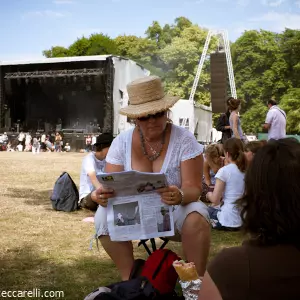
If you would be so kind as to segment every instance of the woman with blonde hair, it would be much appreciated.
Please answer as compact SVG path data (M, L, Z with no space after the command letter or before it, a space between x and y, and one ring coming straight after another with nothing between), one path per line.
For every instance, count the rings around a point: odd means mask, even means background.
M135 120L136 126L118 135L113 141L106 158L106 173L134 170L144 172L164 173L168 182L168 186L157 190L164 204L173 206L173 213L174 225L176 234L174 238L179 237L182 243L183 251L187 260L195 263L199 276L203 276L208 258L210 243L210 229L208 212L205 204L198 201L202 189L203 161L203 146L199 144L192 133L185 129L168 122L168 111L181 97L167 95L164 91L160 77L150 76L132 81L127 87L130 105L120 109L120 114ZM96 234L105 250L117 266L123 280L128 280L134 261L132 241L111 241L107 223L107 204L114 195L112 191L101 187L92 193L92 200L99 204L95 217Z
M206 202L207 202L206 197L207 193L211 191L213 191L216 180L215 177L219 169L225 165L225 159L224 155L223 146L222 144L209 144L205 150L204 157L203 174L202 189L202 193L200 199L201 201Z
M217 174L218 170L225 165L225 157L224 153L223 146L222 144L211 144L206 147L204 157L205 155L203 174L204 172L204 181L207 186L210 186L215 185L215 174Z

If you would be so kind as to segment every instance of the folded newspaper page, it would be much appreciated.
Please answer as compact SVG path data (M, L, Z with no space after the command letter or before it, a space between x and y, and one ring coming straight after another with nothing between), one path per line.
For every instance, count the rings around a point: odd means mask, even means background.
M111 240L116 241L121 241L136 240L170 236L174 236L173 207L163 203L160 196L155 190L167 186L167 181L165 175L160 173L146 173L135 171L125 171L123 172L109 173L97 175L98 179L103 186L114 189L115 193L114 198L109 199L107 209L107 221Z

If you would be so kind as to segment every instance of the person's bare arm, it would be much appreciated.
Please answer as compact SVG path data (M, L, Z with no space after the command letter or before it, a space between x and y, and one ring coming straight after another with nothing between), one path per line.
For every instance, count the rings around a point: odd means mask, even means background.
M124 171L124 166L122 165L118 165L107 163L106 164L105 169L105 173L120 172Z
M181 162L181 189L183 193L183 200L179 190L177 186L173 185L163 188L157 190L161 195L163 202L169 205L177 205L181 204L184 205L188 204L192 202L197 202L201 194L202 190L203 161L203 155L201 154L195 158L191 159Z
M206 159L203 164L203 170L205 182L209 187L211 184L210 168L210 167Z
M194 158L186 160L181 163L181 176L182 180L181 188L183 192L184 196L184 205L189 203L198 201L202 191L202 187L203 165L203 156L202 154Z
M207 271L205 274L202 282L201 287L198 294L198 300L222 300L222 297L217 287Z
M211 192L207 193L206 198L211 202L216 205L219 205L223 195L225 188L225 182L224 182L217 178L216 181L215 187L213 192Z
M235 137L236 138L240 139L240 136L238 132L238 118L239 118L237 114L233 114L232 118L233 122L233 126L232 130Z
M266 124L263 124L263 128L268 130L271 126L272 125L268 123L264 123Z
M88 172L88 175L95 189L97 189L101 187L101 183L98 180L96 176L96 175L95 171L90 171L92 172Z

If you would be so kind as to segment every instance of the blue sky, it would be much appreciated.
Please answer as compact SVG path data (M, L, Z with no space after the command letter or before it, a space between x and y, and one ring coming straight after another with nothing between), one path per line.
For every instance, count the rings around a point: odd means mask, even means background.
M149 25L155 20L159 21L162 25L166 23L172 23L177 16L184 16L200 26L215 29L228 29L230 40L235 40L244 30L261 28L279 32L285 28L300 29L300 0L146 0L18 0L2 0L0 6L0 36L1 40L0 55L0 60L22 60L42 58L42 51L55 45L68 46L79 37L83 35L88 36L92 33L102 32L114 37L120 34L131 34L142 36Z

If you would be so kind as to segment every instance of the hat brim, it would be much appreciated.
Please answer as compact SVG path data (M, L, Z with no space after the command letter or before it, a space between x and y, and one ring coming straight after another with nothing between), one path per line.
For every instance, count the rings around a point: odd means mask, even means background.
M153 101L141 104L133 105L131 105L131 104L126 107L119 109L119 113L128 117L134 119L157 113L163 111L165 111L173 106L180 98L181 97L175 96L165 95L164 97L158 100Z

